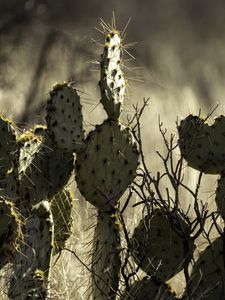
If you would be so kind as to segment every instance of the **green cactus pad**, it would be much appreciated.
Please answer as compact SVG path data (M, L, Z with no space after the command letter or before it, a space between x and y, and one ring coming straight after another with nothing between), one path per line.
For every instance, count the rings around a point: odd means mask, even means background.
M52 198L51 203L51 211L53 216L54 228L54 254L57 254L64 246L66 241L70 236L71 234L72 216L71 214L73 205L73 198L71 194L67 189L64 189L58 193Z
M172 300L177 299L174 292L171 290L170 286L161 281L160 281L153 279L146 278L134 283L131 287L129 292L126 292L121 299L122 300L153 300L157 299L164 300Z
M50 99L47 106L47 114L46 119L49 132L53 140L57 147L67 152L78 152L82 150L83 146L84 135L83 124L83 119L81 111L80 97L77 93L76 90L66 83L62 84L57 84L50 93Z
M13 127L12 121L11 121L0 116L0 133L1 131L0 138L0 179L3 180L7 173L13 166L13 160L15 159L15 155L14 155L17 148L15 131Z
M100 74L100 81L99 83L101 95L101 102L107 114L109 119L118 120L121 113L123 101L124 101L126 88L126 83L122 69L122 49L120 33L116 30L112 30L111 32L107 33L105 37L106 41L103 53L101 57L100 65L101 69Z
M98 213L97 225L95 229L92 262L92 277L92 286L93 300L103 300L108 299L113 300L116 298L119 281L119 275L121 262L120 259L120 235L119 231L120 229L120 225L116 214L111 214L100 212Z
M208 174L220 174L225 168L225 150L223 146L225 139L225 117L223 116L216 118L214 124L210 126L197 116L190 115L183 120L178 127L179 137L179 143L181 154L192 168L196 169Z
M21 232L22 223L21 218L17 210L11 200L6 200L6 199L2 197L0 197L0 268L1 268L12 259L13 254L18 248L18 244L22 239L22 230Z
M171 224L166 214L162 210L156 209L153 215L148 215L143 218L135 229L131 241L131 248L133 256L137 264L148 274L153 276L159 280L166 281L182 270L185 257L185 255L192 255L194 246L192 241L189 242L189 253L184 253L184 241L180 235L171 227ZM180 231L188 233L188 227L181 217L178 217Z
M19 155L19 167L18 165L19 174L20 194L23 199L31 204L31 205L45 199L50 198L64 186L70 177L73 167L73 155L54 148L45 128L38 127L26 134L20 142L21 145Z
M34 206L24 226L24 240L21 244L20 251L16 253L14 260L13 271L9 291L9 299L17 300L34 299L48 299L50 263L52 254L53 242L53 222L48 201L42 201L35 206Z
M199 298L210 300L221 299L225 299L225 287L224 289L225 281L225 274L223 252L224 254L223 245L223 238L219 237L213 242L202 252L193 269L190 276L190 288L193 293L192 295L193 299L201 299ZM202 297L204 294L204 298Z
M106 121L101 125L97 126L95 130L89 133L85 141L86 146L84 151L77 155L76 166L76 179L78 187L81 193L91 204L95 205L99 210L110 211L116 206L119 199L133 179L136 173L136 169L138 164L138 151L132 135L128 128L119 123L110 121Z

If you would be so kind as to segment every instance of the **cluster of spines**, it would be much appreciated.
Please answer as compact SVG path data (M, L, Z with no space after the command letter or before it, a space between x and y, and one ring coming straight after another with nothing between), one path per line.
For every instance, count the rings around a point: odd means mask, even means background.
M100 68L100 79L99 83L101 95L101 102L107 114L109 119L118 120L120 116L126 92L126 81L122 69L122 48L120 32L114 29L109 32L105 34L105 44L103 54L101 55Z

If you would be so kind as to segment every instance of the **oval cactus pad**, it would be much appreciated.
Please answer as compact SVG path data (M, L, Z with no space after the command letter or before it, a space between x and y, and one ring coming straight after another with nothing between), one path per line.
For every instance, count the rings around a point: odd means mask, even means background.
M166 281L182 270L185 256L193 253L193 242L190 241L189 246L189 253L184 253L184 241L181 236L173 229L167 216L163 211L158 209L154 213L153 215L148 215L144 217L134 231L131 241L133 256L138 265L148 274L153 276L159 280ZM179 227L182 228L182 232L188 231L187 225L181 217L179 217Z
M77 152L81 150L83 146L84 133L83 128L83 117L81 111L80 97L77 93L76 90L66 83L62 84L57 84L50 93L50 99L47 105L47 114L46 119L48 128L50 135L58 147L63 150L69 152Z
M225 139L225 117L223 116L216 118L214 124L210 126L197 116L190 115L181 121L178 127L179 137L179 143L181 154L192 168L199 170L207 174L220 174L225 168L225 150L223 146Z
M81 153L77 155L76 166L76 179L78 187L82 195L92 204L101 210L110 211L117 205L117 202L128 186L132 181L136 173L136 169L138 164L138 153L136 144L130 131L128 128L117 122L106 121L101 125L97 126L87 137L85 142L86 144L85 150Z

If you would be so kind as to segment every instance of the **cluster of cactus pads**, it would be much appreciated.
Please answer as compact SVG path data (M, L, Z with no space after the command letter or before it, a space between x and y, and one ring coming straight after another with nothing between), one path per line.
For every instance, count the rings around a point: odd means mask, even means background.
M225 117L222 115L216 118L212 125L207 124L206 121L198 116L189 115L185 119L181 121L178 127L179 139L179 144L182 157L186 160L189 166L206 174L215 174L220 175L217 187L215 200L218 212L224 221L225 217L225 152L223 147L225 136ZM190 283L193 299L197 299L201 297L208 299L225 299L225 290L224 285L225 281L224 262L224 232L220 237L209 243L208 247L200 254L199 258L195 264L190 276Z
M120 266L120 227L118 207L118 201L135 176L138 163L138 150L130 129L121 122L120 117L126 86L126 82L122 71L121 40L119 32L113 29L106 34L106 42L101 60L100 81L101 101L106 111L108 118L85 136L83 126L82 108L80 102L80 97L75 89L67 83L55 85L50 93L50 98L47 103L47 125L36 125L33 129L19 133L13 121L0 117L1 143L0 147L1 165L0 171L1 185L1 267L10 261L14 264L10 283L9 294L9 299L45 299L50 297L49 280L52 256L62 249L66 240L70 234L72 201L71 194L65 187L74 168L74 154L76 154L75 172L78 188L85 199L95 206L98 212L97 224L94 236L92 265L93 283L93 299L114 299L118 290Z
M121 271L121 229L124 225L119 211L119 201L129 185L133 182L139 162L139 150L130 128L121 122L121 116L127 83L124 77L121 37L120 32L112 28L105 33L105 45L100 61L100 79L99 84L102 104L108 117L86 135L83 126L82 108L79 94L70 84L64 83L55 85L52 90L47 105L46 125L38 125L27 131L19 132L13 122L3 117L0 118L1 139L0 144L0 242L0 268L11 262L13 266L8 295L10 299L50 299L50 280L52 257L62 249L71 232L73 198L66 185L74 169L77 186L82 196L97 209L97 222L94 233L91 267L92 279L92 300L114 300L119 298L128 300L177 299L175 294L166 282L184 268L184 264L192 259L195 246L190 236L190 229L183 217L176 210L166 211L156 207L140 221L129 240L129 251L136 265L146 273L146 277L130 283L130 288L118 293ZM212 126L207 125L203 119L190 115L178 127L181 155L185 158L190 166L207 174L220 174L216 196L216 201L221 217L225 219L225 154L222 141L225 137L225 116L218 117ZM220 278L225 278L223 264L224 243L222 238L218 238L201 254L190 275L190 285L193 295L184 294L184 299L198 299L206 290L208 299L224 299L224 283Z

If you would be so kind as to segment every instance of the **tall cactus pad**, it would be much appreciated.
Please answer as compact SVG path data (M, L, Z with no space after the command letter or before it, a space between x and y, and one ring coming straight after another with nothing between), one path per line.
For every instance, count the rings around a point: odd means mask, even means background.
M180 236L184 233L188 234L188 228L186 223L181 218L177 216L178 222L178 227L181 229L179 234L173 229L167 216L163 211L159 209L155 211L153 215L148 215L143 218L135 229L131 241L131 247L134 259L146 273L153 276L159 280L166 281L179 272L183 267L184 260L188 255L192 255L193 249L193 242L189 241L189 254L184 249L184 239Z
M0 197L0 268L1 268L12 259L14 251L19 249L17 249L20 241L22 241L22 233L21 229L22 225L21 219L19 214L15 207L11 201L4 198Z
M52 198L51 203L51 210L53 218L54 226L54 254L57 254L64 247L66 240L70 237L71 233L72 217L73 199L71 193L67 189L63 189Z
M103 300L108 299L113 300L116 298L119 281L119 276L121 261L119 251L120 243L119 222L116 214L111 214L100 212L98 212L97 224L94 235L93 255L92 260L92 266L93 276L92 280L93 300Z
M19 156L19 163L18 167L19 173L20 195L31 204L35 204L39 201L52 197L60 189L66 184L71 174L73 167L73 155L54 148L49 137L46 129L38 127L33 131L27 133L20 142L21 146Z
M11 121L0 116L0 133L1 131L0 138L0 179L3 179L6 175L8 170L10 170L13 166L13 160L15 159L15 155L14 155L17 148L15 131L13 127L13 125Z
M78 152L82 149L83 145L84 136L83 125L83 118L81 110L80 97L75 90L69 84L63 83L65 84L57 84L50 93L50 99L47 106L47 114L46 119L49 132L57 147L67 152Z
M186 159L188 163L191 167L204 172L208 174L220 174L225 167L225 150L223 146L225 139L225 117L223 116L216 118L214 124L210 126L197 116L190 115L183 120L178 127L179 137L179 144L182 156Z
M24 228L24 241L21 245L21 252L17 252L14 259L13 273L11 278L11 282L9 292L9 299L15 300L36 299L47 299L49 295L49 287L50 265L53 243L53 223L48 201L43 201L33 207L33 208Z
M112 32L107 33L105 37L106 41L103 53L101 57L100 65L101 69L100 74L100 80L99 84L101 93L101 102L107 114L109 119L117 120L119 118L121 111L123 102L125 97L126 83L122 69L122 51L121 38L119 32L115 30L110 31Z
M221 299L225 299L225 274L223 252L224 254L223 245L223 238L219 237L210 245L202 252L193 269L190 276L190 287L193 292L192 299L200 299L204 294L204 299L210 300Z
M225 175L223 172L218 180L218 185L217 187L215 200L217 205L218 210L222 218L225 220Z
M76 178L78 187L81 193L91 204L95 205L99 210L110 211L116 206L119 199L133 179L136 173L136 169L138 164L138 151L132 135L128 128L119 123L111 121L106 121L101 125L97 126L94 131L90 132L85 141L86 146L84 151L77 155L76 166Z
M175 297L175 293L171 290L170 286L161 281L160 281L153 279L146 278L134 283L131 287L129 292L126 292L121 299L122 300L151 300L155 299L166 300L173 300L178 299Z

